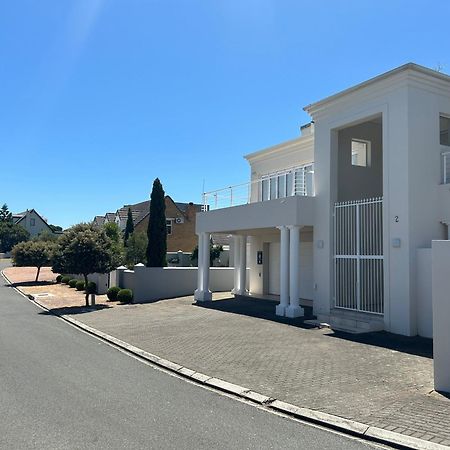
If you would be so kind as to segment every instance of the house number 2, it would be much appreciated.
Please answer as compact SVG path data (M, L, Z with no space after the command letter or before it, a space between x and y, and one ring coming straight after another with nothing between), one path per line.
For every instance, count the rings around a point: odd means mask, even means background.
M395 215L397 216L394 216L394 220L397 224L399 221L399 216Z

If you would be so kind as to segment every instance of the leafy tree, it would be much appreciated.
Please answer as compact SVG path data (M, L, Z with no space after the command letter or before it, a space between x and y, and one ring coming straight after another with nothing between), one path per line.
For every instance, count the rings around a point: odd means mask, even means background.
M166 266L167 240L167 234L165 210L165 194L159 179L157 177L154 181L151 196L149 221L147 233L148 238L147 255L147 267L162 267Z
M212 238L210 238L210 266L212 266L214 261L220 257L220 253L224 250L223 249L222 245L214 245L213 242ZM193 251L191 255L191 261L196 260L198 260L198 246L196 246Z
M0 252L9 252L14 246L20 242L28 240L30 236L28 231L20 225L7 221L0 221Z
M13 262L15 266L22 267L36 267L37 271L35 281L36 283L39 277L40 271L42 267L51 265L51 260L55 246L54 242L44 241L29 241L27 242L21 242L14 247L12 251Z
M106 234L111 240L113 243L113 253L114 255L113 264L116 267L120 266L123 262L124 258L124 247L121 232L119 227L115 222L110 222L103 225L103 228Z
M126 225L124 235L124 243L126 247L127 243L127 242L131 234L132 235L134 231L134 226L131 209L129 207L128 209L128 213Z
M83 275L86 287L88 285L88 275L94 273L108 273L114 269L114 243L108 236L104 228L99 228L92 224L78 224L65 231L58 241L53 259L53 263L52 268L54 272L61 273L70 273ZM85 298L86 306L89 306L89 292L87 289Z
M54 232L62 232L63 230L64 229L60 226L58 226L50 224L49 226L52 230Z
M12 222L12 214L9 210L7 204L5 203L0 209L0 222Z
M42 231L31 240L36 241L55 242L56 242L59 236L46 230L44 230Z
M135 232L129 237L125 251L125 264L130 268L134 266L135 264L140 263L146 264L146 252L148 243L148 239L146 233L142 232Z

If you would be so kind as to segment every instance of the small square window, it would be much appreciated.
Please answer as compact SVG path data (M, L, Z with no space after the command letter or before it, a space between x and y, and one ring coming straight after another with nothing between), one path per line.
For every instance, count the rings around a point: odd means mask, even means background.
M36 219L32 218L30 220L30 226L35 226L35 220Z
M353 166L368 167L369 165L369 160L370 142L366 141L358 140L353 139L351 143L351 162Z
M444 116L440 116L440 145L449 146L450 146L449 130L450 128L450 118Z

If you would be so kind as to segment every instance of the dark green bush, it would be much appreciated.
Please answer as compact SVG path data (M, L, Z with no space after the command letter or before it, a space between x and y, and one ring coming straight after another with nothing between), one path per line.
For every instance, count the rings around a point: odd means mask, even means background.
M71 278L70 276L63 276L61 280L62 283L67 284L70 282Z
M122 289L118 292L117 296L117 300L123 303L129 303L131 302L133 298L133 294L132 290L128 289Z
M78 281L77 279L71 279L68 284L70 284L68 285L72 288L75 288Z
M61 275L57 275L56 280L57 283L61 283L63 276Z
M83 291L85 288L85 282L83 280L79 280L77 281L75 286L76 290L81 291Z
M107 296L110 301L116 301L118 293L121 291L121 288L116 286L112 286L114 287L110 287L107 292Z
M97 290L96 282L88 281L88 283L85 289L88 294L96 294Z

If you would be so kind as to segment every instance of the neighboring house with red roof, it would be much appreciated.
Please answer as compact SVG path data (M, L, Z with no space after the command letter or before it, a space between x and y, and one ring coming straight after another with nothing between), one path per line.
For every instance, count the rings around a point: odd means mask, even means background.
M184 252L192 252L197 244L197 237L195 233L196 214L201 210L202 205L198 204L190 203L175 202L169 195L165 195L166 212L167 234L167 248L168 252L176 252L180 250ZM115 222L122 231L125 229L128 216L128 209L130 209L132 214L135 230L139 232L146 232L148 227L150 212L150 199L136 204L127 204L117 210L116 213L108 213L104 216L96 216L93 221L95 224L102 225L105 223Z
M13 214L13 222L20 225L24 228L30 233L30 237L34 237L43 232L54 233L53 229L48 225L47 220L40 215L36 210L32 209L17 214Z

